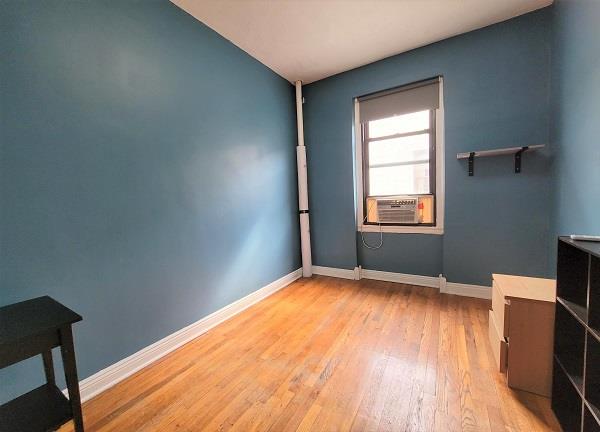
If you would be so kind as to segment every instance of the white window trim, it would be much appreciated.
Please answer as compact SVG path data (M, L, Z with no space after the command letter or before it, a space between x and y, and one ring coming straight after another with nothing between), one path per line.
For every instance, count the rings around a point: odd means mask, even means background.
M440 78L440 105L436 112L436 195L436 226L387 226L369 225L363 224L364 215L363 210L363 180L362 147L360 116L358 99L354 100L355 128L355 161L356 183L355 187L356 193L356 211L357 231L368 232L398 233L417 234L425 234L444 235L444 229L445 197L445 171L444 167L445 155L444 150L445 146L444 113L443 82L443 78Z

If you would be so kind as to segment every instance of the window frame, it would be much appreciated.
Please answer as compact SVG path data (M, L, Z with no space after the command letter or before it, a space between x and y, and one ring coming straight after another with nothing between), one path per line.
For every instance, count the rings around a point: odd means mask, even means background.
M364 225L373 225L377 226L381 225L394 226L436 226L436 214L435 207L437 204L435 197L436 193L436 110L429 110L429 127L426 129L403 133L398 133L390 135L373 138L368 138L369 134L369 122L361 123L362 154L363 184L363 211L362 218ZM429 151L428 161L429 167L429 193L425 194L413 194L416 195L432 195L434 198L434 219L433 223L409 224L380 223L365 221L367 213L366 204L368 198L402 195L403 194L383 195L370 195L370 171L371 167L369 161L369 146L374 142L420 135L428 132L429 138L429 143L428 147ZM387 166L399 166L416 165L419 161L415 161L387 164Z
M444 161L444 116L443 93L443 78L440 76L439 93L440 101L438 109L430 110L430 143L435 140L435 145L430 145L430 194L434 196L434 224L395 224L385 223L381 224L365 221L366 205L369 190L368 177L365 173L369 170L368 159L368 146L370 141L378 141L397 137L417 135L425 131L419 131L393 135L367 140L368 123L361 124L358 98L354 98L354 117L355 129L354 133L356 166L355 167L356 193L355 200L357 231L368 232L377 232L423 234L433 234L442 235L444 231L444 206L445 202Z

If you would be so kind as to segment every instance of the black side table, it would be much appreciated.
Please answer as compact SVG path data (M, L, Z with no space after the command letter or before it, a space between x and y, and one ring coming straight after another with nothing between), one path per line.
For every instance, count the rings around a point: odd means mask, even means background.
M0 406L0 432L48 431L56 429L73 418L76 432L84 432L71 324L82 320L81 316L48 296L44 296L0 308L0 369L41 353L47 383ZM60 345L69 398L68 400L56 385L51 349Z

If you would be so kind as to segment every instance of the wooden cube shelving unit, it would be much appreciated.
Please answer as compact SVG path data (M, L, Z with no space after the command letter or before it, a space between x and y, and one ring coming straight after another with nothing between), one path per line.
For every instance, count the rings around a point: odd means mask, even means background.
M560 237L558 243L557 276L557 294L555 324L552 407L564 431L600 432L600 243L574 241L567 237Z

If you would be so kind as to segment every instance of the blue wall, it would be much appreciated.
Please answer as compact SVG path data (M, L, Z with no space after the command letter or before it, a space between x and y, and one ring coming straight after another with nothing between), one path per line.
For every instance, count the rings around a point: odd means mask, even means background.
M82 314L85 320L74 327L80 378L84 378L286 274L299 268L293 86L169 2L1 2L0 77L1 122L0 305L48 294ZM42 383L43 375L40 357L2 371L0 393L2 401Z
M551 9L546 9L358 68L309 85L305 89L305 130L308 149L309 185L314 264L351 269L360 263L364 268L406 273L436 276L443 272L449 281L489 285L492 271L537 276L548 275L548 255L550 196L549 155L544 151L524 155L523 174L515 175L511 156L477 160L474 177L468 177L466 163L456 160L456 152L548 143L549 113L549 78ZM385 234L383 247L376 251L366 250L357 236L355 223L352 138L353 130L353 97L431 77L437 75L444 75L446 146L446 222L444 236ZM378 239L378 234L369 234L365 236L372 244Z
M558 235L578 233L600 235L600 50L597 45L600 40L600 3L596 0L558 0L554 6L551 100L552 104L551 139L555 159L554 187L553 232ZM553 242L553 252L557 248Z

